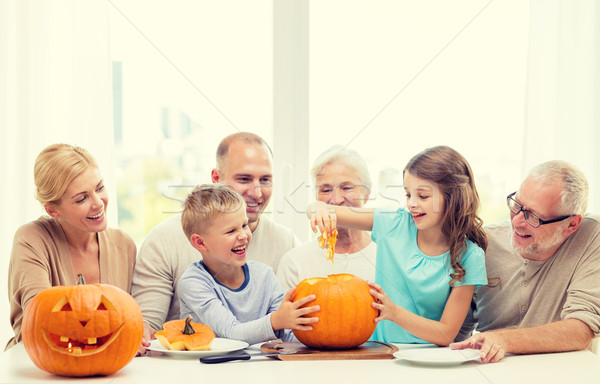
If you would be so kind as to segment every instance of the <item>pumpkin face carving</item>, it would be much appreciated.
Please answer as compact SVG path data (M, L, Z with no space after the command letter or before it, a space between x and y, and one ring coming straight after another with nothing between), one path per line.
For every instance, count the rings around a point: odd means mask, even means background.
M22 332L24 345L31 359L38 367L51 373L66 376L84 376L113 374L127 364L135 355L141 343L143 328L142 316L138 305L130 295L116 287L103 284L80 284L73 286L55 286L40 292L27 306L24 315Z
M308 331L293 330L293 332L300 342L310 347L322 349L348 349L353 348L367 341L374 331L376 326L375 319L379 312L370 305L375 300L370 294L368 284L363 280L351 274L330 275L326 278L319 277L302 280L297 286L291 301L295 301L311 294L317 296L315 300L304 305L307 306L319 305L321 310L305 315L311 317L319 317L319 322L311 324L314 330Z

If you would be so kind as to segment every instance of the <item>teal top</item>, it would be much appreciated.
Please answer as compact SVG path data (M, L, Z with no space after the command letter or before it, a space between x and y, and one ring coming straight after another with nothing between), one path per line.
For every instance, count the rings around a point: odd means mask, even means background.
M417 244L417 229L410 213L402 208L394 211L375 209L371 238L377 245L375 282L380 285L391 300L396 304L420 316L437 321L441 319L450 291L451 269L449 252L436 256L428 256L421 252ZM471 241L467 241L467 249L460 262L466 273L463 281L455 282L453 286L472 285L478 286L487 284L484 251ZM400 343L426 343L425 341L411 334L392 321L385 320L378 324L372 338L378 341Z

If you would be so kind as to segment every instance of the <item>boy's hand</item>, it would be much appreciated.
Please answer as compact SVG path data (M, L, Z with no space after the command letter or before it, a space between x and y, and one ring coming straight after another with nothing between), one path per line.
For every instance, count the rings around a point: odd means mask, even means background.
M294 287L287 292L282 301L280 308L271 314L271 323L274 331L277 331L281 329L292 329L304 331L309 331L313 329L309 324L318 322L318 317L303 317L304 315L321 310L318 305L304 308L300 308L305 304L310 302L316 299L315 295L310 295L302 298L292 303L291 298L296 288Z

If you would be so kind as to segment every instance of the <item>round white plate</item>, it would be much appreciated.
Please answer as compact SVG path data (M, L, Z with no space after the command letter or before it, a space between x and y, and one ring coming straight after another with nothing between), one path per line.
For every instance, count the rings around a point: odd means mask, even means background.
M212 343L210 350L202 351L179 351L169 350L163 347L158 340L153 340L149 343L152 344L146 349L153 351L161 352L174 357L187 358L196 358L204 356L223 354L247 348L249 344L245 342L236 340L221 338L215 338Z
M402 349L394 353L395 357L409 361L416 364L425 365L430 365L445 366L462 364L468 361L476 360L480 359L480 351L472 349L458 350L454 350L447 348L420 348Z

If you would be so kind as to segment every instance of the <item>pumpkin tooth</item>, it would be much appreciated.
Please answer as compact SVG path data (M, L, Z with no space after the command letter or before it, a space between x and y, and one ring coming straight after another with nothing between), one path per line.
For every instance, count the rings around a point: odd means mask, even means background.
M80 356L82 355L82 349L79 347L73 347L71 350L71 352L73 355Z
M87 344L96 344L97 342L97 338L93 337L95 338L88 338L87 340Z
M60 341L63 342L68 342L69 340L69 338L64 336L60 336Z

